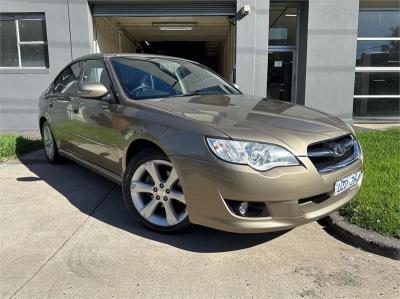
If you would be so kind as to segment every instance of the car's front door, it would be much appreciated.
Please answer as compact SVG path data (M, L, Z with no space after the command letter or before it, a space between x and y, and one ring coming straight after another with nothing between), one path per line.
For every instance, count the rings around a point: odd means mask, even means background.
M82 70L83 62L77 62L66 67L57 77L45 97L49 105L48 110L49 114L48 119L52 128L53 133L56 139L60 142L59 146L63 149L70 149L70 116L71 100L76 94L80 76Z
M115 99L111 86L111 81L107 70L104 61L100 60L86 60L83 69L80 84L91 83L101 83L108 89L109 93L102 98L95 99L83 98L78 95L72 99L71 127L71 131L75 136L73 143L74 148L73 152L82 158L116 173L119 173L119 159L116 146L116 131L114 126L115 112L118 108Z

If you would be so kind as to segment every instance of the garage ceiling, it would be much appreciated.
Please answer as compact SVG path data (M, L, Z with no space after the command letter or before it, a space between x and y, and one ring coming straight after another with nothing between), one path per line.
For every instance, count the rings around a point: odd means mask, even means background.
M224 41L229 31L229 23L227 17L223 16L185 16L181 17L107 17L107 19L127 34L130 39L134 41L202 41ZM167 24L173 26L176 24L191 24L192 30L184 31L168 31L160 30L160 24Z

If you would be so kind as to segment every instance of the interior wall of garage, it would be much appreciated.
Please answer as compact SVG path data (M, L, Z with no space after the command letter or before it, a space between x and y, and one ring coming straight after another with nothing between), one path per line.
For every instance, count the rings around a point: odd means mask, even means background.
M99 53L136 53L137 48L132 40L130 40L124 32L118 29L117 25L112 23L112 21L104 17L93 18L94 30L94 52Z
M220 75L231 82L235 81L234 80L234 75L233 71L235 64L235 29L233 25L230 25L229 31L223 43L218 52L218 59L220 63L220 69L219 71Z

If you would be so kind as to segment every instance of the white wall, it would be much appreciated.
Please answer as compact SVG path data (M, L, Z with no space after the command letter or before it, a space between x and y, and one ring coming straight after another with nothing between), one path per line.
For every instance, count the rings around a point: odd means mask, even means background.
M49 60L49 68L43 70L21 69L0 69L0 131L5 130L27 130L38 129L38 99L42 92L48 87L51 82L63 67L72 60L86 54L89 54L92 50L92 43L90 38L92 33L91 24L91 17L87 1L85 0L56 0L48 1L26 0L22 1L10 0L0 0L0 12L5 13L41 13L45 13Z
M358 23L358 14L359 0L314 0L309 2L308 29L306 72L305 99L305 105L329 113L347 120L352 118L354 86Z
M237 7L238 13L236 24L236 82L240 87L241 91L246 94L266 97L268 64L268 44L269 12L270 0L237 0ZM249 14L245 16L240 14L240 10L243 5L250 5L251 9Z

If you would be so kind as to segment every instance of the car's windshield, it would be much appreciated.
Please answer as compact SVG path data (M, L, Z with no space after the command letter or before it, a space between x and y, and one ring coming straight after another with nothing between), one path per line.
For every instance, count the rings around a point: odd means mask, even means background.
M142 99L186 96L196 94L235 94L240 93L235 88L208 69L197 64L182 60L170 58L162 58L154 57L145 59L140 57L139 59L123 57L112 58L112 64L127 95L133 99Z

